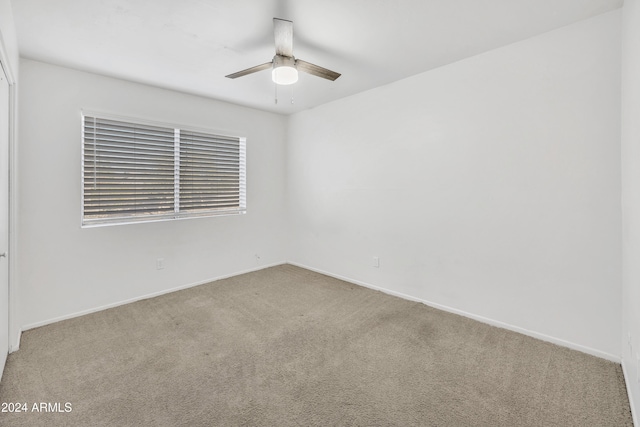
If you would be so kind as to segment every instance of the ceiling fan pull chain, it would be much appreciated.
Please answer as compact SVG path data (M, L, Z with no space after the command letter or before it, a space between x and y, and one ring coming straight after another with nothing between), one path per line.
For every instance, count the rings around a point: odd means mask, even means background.
M275 96L275 104L277 104L278 103L277 90L278 85L275 83L274 82Z
M294 85L291 85L291 104L294 104Z

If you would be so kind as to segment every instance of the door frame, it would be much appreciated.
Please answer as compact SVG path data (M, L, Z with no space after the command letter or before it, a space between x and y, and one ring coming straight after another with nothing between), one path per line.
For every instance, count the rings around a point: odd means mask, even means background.
M8 334L9 340L9 354L19 349L21 330L18 314L17 259L17 213L18 199L17 192L18 188L17 177L17 103L16 76L13 70L17 70L18 64L11 64L3 37L0 31L0 64L7 78L9 85L9 177L9 220L8 229L9 235L8 260L9 320L8 318L9 328Z

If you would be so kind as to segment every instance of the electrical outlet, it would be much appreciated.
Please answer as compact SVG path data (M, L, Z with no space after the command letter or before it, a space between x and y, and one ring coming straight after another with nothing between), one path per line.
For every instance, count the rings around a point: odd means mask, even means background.
M378 268L379 268L380 264L379 259L379 257L375 256L373 258L373 267Z
M165 265L165 263L164 258L157 258L156 263L156 268L157 270L161 270L164 269Z

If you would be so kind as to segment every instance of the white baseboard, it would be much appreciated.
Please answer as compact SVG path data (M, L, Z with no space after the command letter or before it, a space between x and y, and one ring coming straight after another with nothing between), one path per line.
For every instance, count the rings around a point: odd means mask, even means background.
M632 395L632 391L630 385L633 379L629 377L628 372L624 359L621 362L622 369L625 381L628 399L629 399L632 418L634 426L640 426L638 419L638 415L635 408L633 404L634 400Z
M42 321L29 324L22 327L21 332L65 320L93 313L107 309L151 298L185 289L228 278L284 264L287 262L279 262L271 264L258 266L259 267L244 270L230 274L223 275L193 283L187 284L144 295L89 309L80 311L66 315L53 318ZM17 349L11 351L16 351Z
M622 362L620 357L588 347L534 331L529 330L503 322L481 316L451 307L429 301L353 279L335 274L302 264L290 261L264 265L225 275L156 292L109 304L30 324L22 326L21 332L60 321L69 319L150 298L215 281L287 263L345 281L405 299L422 303L428 306L476 320L494 326L520 333L535 338L569 348L617 363ZM18 341L11 351L16 351L19 347L19 336Z
M17 335L14 342L13 343L9 343L9 353L12 353L19 350L20 345L20 341L22 332L22 328L16 335Z
M429 301L398 292L346 277L330 273L322 270L298 263L289 261L289 264L310 270L351 283L405 299L408 300L422 303L428 306L476 320L490 325L516 332L535 338L575 350L617 363L621 363L621 358L617 356L595 349L541 333L523 328L500 321L488 318L451 307Z

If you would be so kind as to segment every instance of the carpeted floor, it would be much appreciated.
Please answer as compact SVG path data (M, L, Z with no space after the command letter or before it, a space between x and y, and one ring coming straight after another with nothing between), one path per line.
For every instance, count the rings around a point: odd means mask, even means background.
M524 336L285 264L24 332L19 351L10 355L0 386L0 402L27 402L27 413L0 413L0 424L15 426L521 426L632 426L630 411L620 365ZM34 403L42 402L61 412L32 412Z

